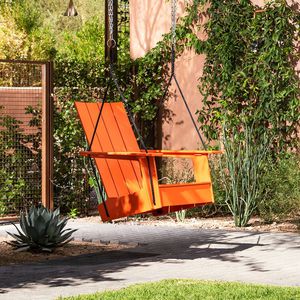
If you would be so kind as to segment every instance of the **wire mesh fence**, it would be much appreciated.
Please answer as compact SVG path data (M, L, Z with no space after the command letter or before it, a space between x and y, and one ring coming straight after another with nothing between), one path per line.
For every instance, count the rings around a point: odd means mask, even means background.
M42 97L42 64L25 63L0 62L0 216L19 213L20 210L26 208L32 204L41 201L41 140L42 136L41 121Z

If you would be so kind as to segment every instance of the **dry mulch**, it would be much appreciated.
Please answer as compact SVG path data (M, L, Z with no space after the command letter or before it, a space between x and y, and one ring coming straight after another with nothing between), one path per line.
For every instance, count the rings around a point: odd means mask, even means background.
M53 253L42 253L30 252L26 251L20 252L15 251L12 247L6 243L9 239L0 237L0 266L18 264L25 263L38 262L61 258L99 252L106 251L118 250L130 247L129 246L116 244L104 244L87 242L73 241L64 246L60 248L55 249Z
M300 232L300 218L270 223L265 223L262 219L258 218L252 218L249 223L248 227L241 228L235 227L232 217L226 217L198 218L187 218L182 222L177 222L175 218L169 216L155 217L149 216L151 217L141 218L134 217L130 218L125 218L114 221L114 223L118 223L132 225L140 225L163 226L177 226L189 228L197 228L210 229L250 231L273 232ZM100 221L99 216L93 216L89 217L79 218L71 221L75 222L84 222L99 223Z
M174 219L169 218L155 219L150 218L147 220L142 220L138 222L141 224L148 224L156 226L160 225L169 226L181 226L189 228L217 229L224 230L247 231L275 232L300 232L300 219L297 223L295 220L290 220L278 222L268 223L263 222L260 218L252 218L250 221L248 226L241 228L235 226L233 221L231 217L215 217L213 218L194 218L186 219L182 222L178 222Z

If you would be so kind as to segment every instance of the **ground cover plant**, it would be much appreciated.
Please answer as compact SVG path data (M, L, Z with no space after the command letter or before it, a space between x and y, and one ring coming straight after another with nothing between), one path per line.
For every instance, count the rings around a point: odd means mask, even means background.
M108 292L64 298L59 298L60 300L64 299L73 300L115 300L119 299L126 300L171 300L184 299L223 300L236 300L240 299L247 300L261 299L268 300L285 300L298 299L300 296L300 288L294 288L244 284L239 283L217 282L190 280L165 280L155 283L151 283L135 285L116 291L108 291Z

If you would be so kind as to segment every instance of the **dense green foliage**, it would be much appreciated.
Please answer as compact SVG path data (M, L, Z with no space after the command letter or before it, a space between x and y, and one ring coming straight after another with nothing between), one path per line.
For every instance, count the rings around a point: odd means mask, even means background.
M26 187L26 181L22 178L16 178L15 173L8 173L6 169L2 167L0 170L0 193L1 197L0 202L0 217L4 216L9 213L16 211L17 205L24 196L24 192Z
M21 212L20 219L20 224L21 230L15 225L14 225L18 233L16 234L7 232L14 240L7 242L11 245L21 251L30 250L35 250L51 252L57 247L59 247L71 241L71 236L77 230L65 229L67 222L67 218L60 218L60 212L59 208L52 212L42 206L36 207L32 206L28 213Z
M46 2L38 0L17 0L1 4L0 47L1 58L54 60L55 66L55 100L54 123L54 182L55 202L64 212L78 208L82 213L86 213L90 207L89 198L90 191L86 171L86 163L78 154L79 150L85 147L85 140L73 106L74 100L96 100L103 96L103 88L106 84L107 80L105 72L106 66L104 60L104 1L77 1L77 9L81 11L79 16L75 18L67 18L63 16L67 3L61 0L51 0ZM8 163L1 164L4 168L0 178L0 188L4 193L6 199L1 199L0 213L14 212L23 205L31 205L24 200L24 191L30 184L21 179L28 173L24 171L30 169L27 165L32 157L26 158L24 153L24 139L34 138L39 146L41 142L41 136L25 136L20 129L21 123L2 130L5 135L2 145L12 150L1 154L6 160L10 159L9 168L19 170L9 177L4 171L8 169ZM10 135L16 145L9 146L8 139ZM35 196L40 197L40 187L36 192ZM36 184L40 185L40 180L35 180ZM28 155L33 155L31 151L27 151ZM39 147L36 153L41 154ZM36 203L36 198L30 200ZM36 170L40 170L40 166L37 166ZM21 164L20 159L26 163Z
M66 32L64 35L64 42L57 45L57 54L56 61L59 61L59 59L66 60L66 58L79 64L86 62L99 61L103 60L104 56L104 49L103 45L104 35L104 25L100 22L99 17L95 16L88 20L87 20L83 26L78 29L75 33L71 32Z
M275 161L272 157L265 162L269 164L261 183L264 188L264 194L261 202L259 203L258 210L260 216L267 221L280 220L289 217L296 219L300 212L300 155L295 153L278 157Z
M279 287L247 284L220 282L215 282L191 280L179 280L164 280L159 282L134 285L117 291L110 291L88 295L77 296L58 299L79 300L115 300L119 299L126 300L156 300L199 299L208 300L212 299L217 300L232 299L255 300L253 299L276 300L280 300L297 299L300 295L300 289L298 288Z
M103 29L98 31L103 24L100 20L103 20L104 12L104 0L77 1L76 5L80 11L80 15L75 18L65 18L63 14L68 4L62 0L51 0L47 1L37 0L13 0L0 2L0 54L1 58L22 59L53 59L58 55L75 55L79 58L85 57L86 52L92 49L92 54L98 53L103 53L104 46L101 39L97 40L99 36L103 35Z
M87 174L88 165L84 159L79 156L79 151L83 149L86 145L85 138L74 107L74 101L79 99L82 100L96 99L96 93L91 89L73 89L69 87L55 89L55 98L56 106L54 118L54 181L55 201L56 205L60 206L62 211L66 212L76 208L82 213L87 213L89 209L94 207L90 207L89 198L89 187Z

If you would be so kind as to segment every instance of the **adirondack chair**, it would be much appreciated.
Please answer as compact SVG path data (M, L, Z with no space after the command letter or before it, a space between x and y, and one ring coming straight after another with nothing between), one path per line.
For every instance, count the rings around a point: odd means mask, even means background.
M90 151L82 151L80 155L93 158L101 178L107 197L105 202L109 216L106 211L103 202L98 205L99 212L103 221L107 221L137 214L150 213L157 215L163 214L214 202L208 159L209 154L221 153L218 151L198 151L140 150L126 112L122 102L104 103L101 116ZM155 161L155 157L189 158L193 160L195 183L159 184ZM76 102L75 105L89 144L90 144L97 120L101 103Z

